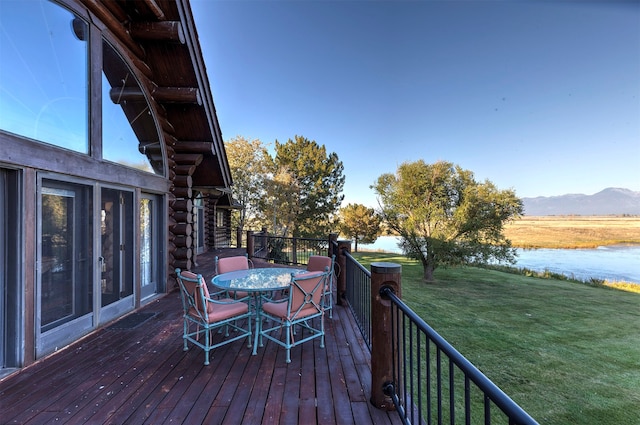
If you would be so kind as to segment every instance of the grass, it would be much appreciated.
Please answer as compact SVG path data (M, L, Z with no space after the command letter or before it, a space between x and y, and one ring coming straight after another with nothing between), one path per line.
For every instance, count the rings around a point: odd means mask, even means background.
M471 267L436 269L435 283L423 283L421 264L396 254L356 253L355 257L366 267L375 260L402 264L402 296L409 306L541 424L574 424L587 425L640 424L640 294L615 290L599 285L590 285L555 279L545 279Z
M506 225L505 234L515 247L526 248L593 248L606 245L629 244L640 244L640 217L636 216L554 216L532 217L525 216L520 219Z

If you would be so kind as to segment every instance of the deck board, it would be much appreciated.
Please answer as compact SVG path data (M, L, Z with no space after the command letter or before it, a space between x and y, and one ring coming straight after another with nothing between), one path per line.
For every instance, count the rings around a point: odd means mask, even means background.
M253 356L245 338L211 351L211 365L204 366L204 352L190 345L189 351L183 352L181 306L178 291L149 302L141 311L159 313L156 317L133 329L117 330L106 326L52 355L0 381L0 409L3 423L38 424L50 423L71 424L191 424L195 423L247 425L316 423L329 424L401 424L395 412L380 411L370 404L370 360L368 351L347 309L336 304L332 319L325 317L326 348L320 348L320 340L316 339L293 348L291 352L292 363L285 363L285 350L269 340ZM212 274L213 260L206 255L199 257L199 271L209 279ZM220 333L213 338L223 338Z

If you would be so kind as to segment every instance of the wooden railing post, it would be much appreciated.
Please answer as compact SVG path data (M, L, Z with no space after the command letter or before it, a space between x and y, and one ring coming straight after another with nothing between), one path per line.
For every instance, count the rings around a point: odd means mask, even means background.
M242 246L242 228L239 226L237 226L236 231L237 244L237 248L241 248Z
M336 233L331 233L329 234L328 243L328 256L330 257L335 254L337 258L338 253L334 251L334 245L333 247L334 242L337 242L338 234Z
M395 410L395 406L390 396L384 394L384 387L393 381L394 376L393 371L393 350L397 350L397 341L392 341L397 332L392 332L392 319L391 302L380 295L380 289L385 286L391 288L397 296L401 299L401 265L395 263L377 262L371 264L371 321L372 325L371 340L371 370L372 376L371 380L372 388L371 403L378 408L388 410Z
M250 230L246 232L247 234L247 254L249 259L253 258L255 251L255 247L254 232Z
M338 265L338 269L336 285L337 299L337 305L344 305L344 295L346 292L346 259L345 252L351 252L351 240L342 240L338 242L338 251L336 257L336 264Z

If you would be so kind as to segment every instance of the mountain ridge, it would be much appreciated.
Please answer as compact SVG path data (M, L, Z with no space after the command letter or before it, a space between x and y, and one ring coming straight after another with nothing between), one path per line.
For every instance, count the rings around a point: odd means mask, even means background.
M545 197L546 196L532 197L523 197L524 214L528 216L571 215L640 215L640 192L630 190L630 189L610 187L592 195L578 194L569 194Z

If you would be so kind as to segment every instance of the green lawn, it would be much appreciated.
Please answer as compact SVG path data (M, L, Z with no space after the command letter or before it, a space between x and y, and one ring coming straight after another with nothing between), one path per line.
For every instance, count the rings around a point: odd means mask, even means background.
M434 283L423 283L421 265L396 254L356 253L355 257L368 269L371 262L380 261L394 262L402 265L402 298L431 326L541 424L562 424L599 425L640 424L640 294L564 281L523 276L491 270L468 267L437 269Z

